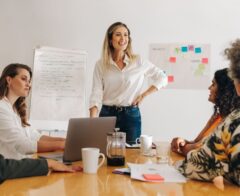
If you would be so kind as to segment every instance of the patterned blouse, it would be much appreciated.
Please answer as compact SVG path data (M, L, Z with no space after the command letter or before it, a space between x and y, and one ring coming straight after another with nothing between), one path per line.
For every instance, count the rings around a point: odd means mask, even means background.
M215 130L204 142L203 146L197 149L190 151L187 155L186 159L182 161L178 169L185 176L189 178L205 181L212 181L215 177L219 176L223 176L227 180L231 182L240 186L240 109L238 109L229 114L222 123L219 124Z

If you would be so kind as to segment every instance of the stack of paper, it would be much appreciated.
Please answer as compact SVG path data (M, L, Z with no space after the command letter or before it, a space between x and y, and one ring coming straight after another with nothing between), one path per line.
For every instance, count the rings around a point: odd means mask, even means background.
M131 173L131 178L143 181L156 182L172 182L185 183L187 179L172 166L170 166L167 164L138 164L128 163Z

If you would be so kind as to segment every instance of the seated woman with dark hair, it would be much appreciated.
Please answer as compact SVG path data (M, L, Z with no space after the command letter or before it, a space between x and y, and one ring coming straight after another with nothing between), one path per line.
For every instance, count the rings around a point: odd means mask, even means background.
M235 88L238 96L233 99L233 106L234 110L221 122L210 136L209 136L201 147L195 150L190 151L184 161L180 162L179 169L182 174L189 178L194 179L205 181L211 181L215 179L219 176L221 176L225 179L239 186L240 186L240 40L236 40L231 46L224 51L226 55L230 61L230 75L234 82Z
M212 115L203 129L193 141L189 141L178 137L174 138L171 143L171 150L184 156L191 150L201 147L204 139L205 138L211 134L215 129L233 109L232 102L232 98L236 96L236 91L232 80L228 76L228 72L227 68L216 71L213 78L211 86L209 86L210 94L208 100L213 103L214 103L214 110L213 115Z

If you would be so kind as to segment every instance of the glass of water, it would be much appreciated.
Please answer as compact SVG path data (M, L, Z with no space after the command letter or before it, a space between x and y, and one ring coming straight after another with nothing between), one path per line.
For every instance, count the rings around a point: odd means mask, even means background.
M156 152L157 162L160 163L169 163L170 157L170 144L169 142L161 141L156 141L158 142L154 142L156 146Z

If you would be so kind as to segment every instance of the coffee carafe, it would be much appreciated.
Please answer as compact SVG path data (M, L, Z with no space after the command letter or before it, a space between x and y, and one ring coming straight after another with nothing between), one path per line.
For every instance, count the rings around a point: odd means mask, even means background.
M114 132L109 132L107 135L107 150L106 148L107 156L107 165L110 166L123 166L125 163L125 149L126 137L126 133L122 132L117 132L118 129L114 129Z

